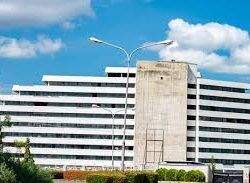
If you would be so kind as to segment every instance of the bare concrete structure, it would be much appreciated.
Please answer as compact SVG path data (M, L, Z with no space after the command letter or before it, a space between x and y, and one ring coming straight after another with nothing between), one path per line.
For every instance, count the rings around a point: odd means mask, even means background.
M187 63L181 62L144 62L140 61L137 63L136 84L136 114L134 148L134 160L135 166L138 166L146 164L161 162L166 160L171 161L186 161L187 133L187 88L189 67Z

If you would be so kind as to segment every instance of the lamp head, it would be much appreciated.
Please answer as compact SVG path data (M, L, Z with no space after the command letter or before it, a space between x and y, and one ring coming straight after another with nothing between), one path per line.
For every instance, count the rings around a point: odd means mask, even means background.
M92 104L92 108L98 108L101 107L95 104Z
M104 42L103 41L98 39L94 37L90 37L89 40L91 42L100 44Z
M129 110L134 111L136 110L135 106L134 108L129 108Z
M164 40L157 43L168 46L169 45L173 44L175 42L172 40Z

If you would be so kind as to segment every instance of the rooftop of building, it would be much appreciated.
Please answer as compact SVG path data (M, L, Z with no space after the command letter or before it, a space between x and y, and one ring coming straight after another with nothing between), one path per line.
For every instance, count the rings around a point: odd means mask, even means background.
M117 83L115 82L122 83L126 83L126 79L127 67L106 67L105 71L106 75L107 76L73 76L51 75L44 75L42 79L43 82L47 84L50 82L82 82L87 83L85 82L92 83L92 82L99 83ZM200 80L200 84L207 85L218 86L227 87L238 88L246 90L250 90L250 84L246 83L235 82L229 81L223 81L210 79L202 78L200 72L199 72L196 64L186 62L182 61L171 61L171 63L184 63L189 64L190 68L190 69L194 74L197 78L201 78ZM136 67L130 67L130 83L135 83L136 81L135 74L136 76ZM17 86L17 88L22 87L18 85L14 85L13 89L14 91ZM162 63L166 61L160 61L157 63Z

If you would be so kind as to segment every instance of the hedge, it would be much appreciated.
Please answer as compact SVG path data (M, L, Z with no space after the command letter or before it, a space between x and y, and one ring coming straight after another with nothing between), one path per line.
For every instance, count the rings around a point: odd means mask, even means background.
M205 177L204 173L198 170L192 170L187 172L185 177L185 181L200 182L205 182Z
M53 170L49 172L51 175L53 179L63 179L63 171L55 170Z
M166 180L165 175L167 170L168 171L167 169L161 168L159 169L157 169L156 172L158 175L158 179L161 181L165 181Z
M169 169L161 168L162 169L157 169L156 172L157 172L159 177L159 181L178 181L195 182L205 182L205 177L204 173L199 170L192 170L188 171L182 170Z
M166 181L178 181L177 176L178 175L178 177L182 176L178 174L178 171L179 170L174 169L170 169L160 168L162 169L157 169L156 172L157 172L159 176L159 180Z
M115 172L97 172L93 174L88 175L86 179L87 183L157 183L158 181L158 174L154 172L148 171L131 171L121 172L117 171Z
M86 179L87 183L125 183L125 175L119 172L97 172L89 175L87 175Z
M152 172L148 171L149 172L145 172L146 177L145 181L148 183L157 183L158 181L158 174L156 172Z
M97 174L92 174L91 176L91 174L86 177L86 182L89 183L110 183L110 179L108 175L103 175L99 174L101 175Z
M156 172L148 171L128 171L124 172L116 171L88 171L72 170L64 171L63 174L63 178L67 180L85 180L86 178L87 183L157 183L159 179L159 181L175 181L198 182L203 182L205 181L205 177L204 173L198 170L191 170L189 171L172 169L168 169L160 168L162 169L157 169ZM50 174L54 176L52 177L59 177L61 176L60 172L54 172Z
M181 169L179 170L178 171L176 176L177 180L178 181L185 181L186 171L182 169Z
M126 179L126 183L140 183L144 181L144 176L143 172L137 171L127 171L129 172L125 172Z
M93 171L89 171L75 170L65 170L67 171L63 171L63 179L70 180L82 180L86 179L86 176L97 172Z
M154 172L150 171L128 171L126 172L125 173L126 179L126 183L157 183L158 181L158 174Z

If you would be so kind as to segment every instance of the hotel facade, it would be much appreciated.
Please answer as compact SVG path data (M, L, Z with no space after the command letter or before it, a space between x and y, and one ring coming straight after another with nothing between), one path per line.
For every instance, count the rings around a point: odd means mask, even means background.
M204 163L208 163L213 156L219 167L231 167L238 168L250 165L250 103L249 84L211 80L202 78L195 65L184 62L147 62L139 61L136 68L131 68L129 78L128 108L126 131L125 165L129 168L138 168L149 165L157 164L166 161L192 161ZM112 166L112 146L114 142L114 167L121 167L121 156L126 85L126 68L114 67L107 67L103 77L81 76L58 76L46 75L42 77L43 85L27 86L14 85L12 89L13 94L7 95L0 95L0 114L2 118L7 115L11 116L12 127L3 129L1 133L5 134L4 143L4 150L18 155L22 153L14 145L14 141L29 138L31 143L31 151L37 164L49 168L76 168L87 169ZM113 125L112 115L109 111L113 111L115 120ZM93 107L93 104L100 107Z

